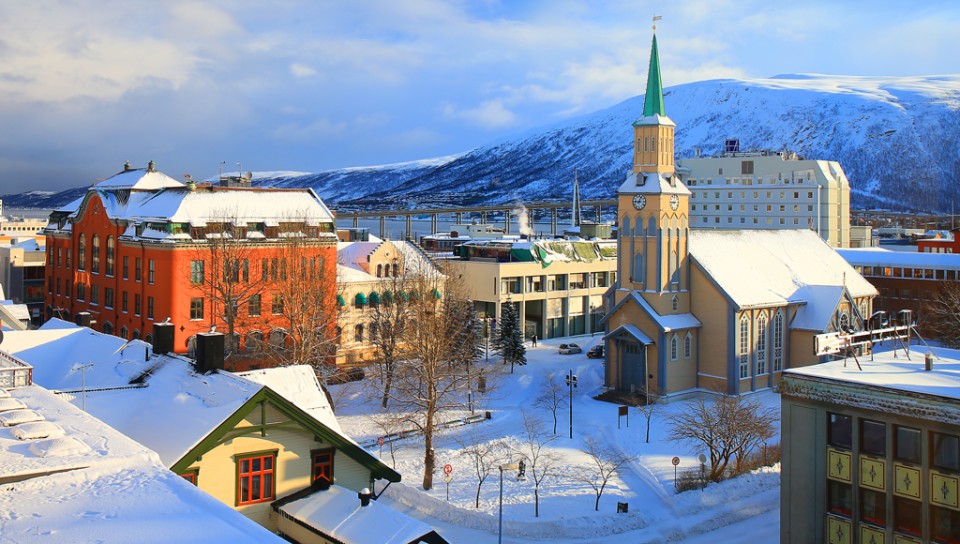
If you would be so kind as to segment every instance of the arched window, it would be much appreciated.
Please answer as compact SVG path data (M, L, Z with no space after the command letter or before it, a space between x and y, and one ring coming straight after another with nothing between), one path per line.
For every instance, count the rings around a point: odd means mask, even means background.
M845 332L850 330L850 323L849 314L845 311L841 313L839 320L839 331L843 331Z
M382 264L378 264L377 267L377 277L379 278L383 277L383 266Z
M132 339L137 340L141 338L141 334L140 331L135 329L132 334Z
M677 336L675 334L671 336L670 343L670 356L671 360L677 360L678 354L679 349Z
M689 331L684 338L684 358L689 359L692 355L692 335Z
M259 351L262 349L264 337L262 332L257 330L248 332L246 336L245 349L249 351Z
M778 311L773 320L773 352L772 371L777 372L782 370L783 354L783 346L784 320L782 311Z
M767 340L767 333L766 329L767 321L765 315L760 315L757 321L756 336L756 375L766 374L766 353L767 348L766 344Z
M739 333L739 354L738 359L739 375L740 379L749 377L749 333L750 321L747 315L743 315L740 320Z
M620 229L621 235L625 237L633 235L631 231L630 222L631 224L629 216L624 216L622 222Z
M670 260L669 264L670 268L670 279L671 285L673 289L678 289L680 281L680 272L679 267L678 254L676 251L672 251L670 255Z
M144 339L145 342L152 345L153 343L153 335L151 334L147 334Z
M120 337L126 340L129 339L128 334L129 332L126 326L121 326L120 331Z
M646 235L650 237L656 236L657 232L657 226L656 219L652 216L648 218L648 223Z
M77 270L82 271L86 269L86 238L84 233L80 233L79 237L78 250L78 257Z
M358 323L355 327L354 342L363 342L364 325Z
M114 329L113 325L109 322L105 322L102 328L102 332L105 334L109 335L113 335Z
M384 269L384 276L386 277L390 277L390 266L391 265L387 264Z
M92 238L91 273L99 273L100 245L100 239L99 235L95 234Z
M399 271L398 263L394 262L393 264L392 262L392 275L395 277L399 276L398 275L398 269Z
M644 257L642 253L636 253L634 256L634 262L633 281L640 283L644 281L645 277Z
M110 276L114 275L115 251L115 241L112 236L108 236L106 242L106 269L105 273Z
M285 342L287 334L285 330L279 329L273 329L269 335L269 341L271 346L278 348L284 347Z
M677 296L673 296L672 299L672 309L673 311L677 311L679 307L679 300Z

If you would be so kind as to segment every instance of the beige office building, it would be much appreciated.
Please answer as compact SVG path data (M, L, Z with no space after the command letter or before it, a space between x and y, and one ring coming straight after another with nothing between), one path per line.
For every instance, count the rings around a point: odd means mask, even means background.
M699 229L812 229L833 247L850 247L850 189L849 182L838 161L803 160L788 152L729 152L720 157L678 159L676 170L690 191L690 226Z

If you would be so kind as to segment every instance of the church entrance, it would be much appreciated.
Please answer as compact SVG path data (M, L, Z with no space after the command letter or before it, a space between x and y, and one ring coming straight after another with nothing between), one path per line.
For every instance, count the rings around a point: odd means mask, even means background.
M642 390L645 386L646 378L645 350L644 346L636 342L623 342L623 347L621 360L622 374L622 381L619 388L625 390Z

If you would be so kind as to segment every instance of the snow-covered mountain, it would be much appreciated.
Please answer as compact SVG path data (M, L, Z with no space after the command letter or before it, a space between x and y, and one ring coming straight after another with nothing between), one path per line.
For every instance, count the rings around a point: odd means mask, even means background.
M734 79L705 81L669 87L665 92L666 112L677 123L676 146L678 158L694 156L697 147L706 155L718 154L725 138L740 138L741 149L791 149L804 157L840 161L852 184L854 206L947 211L960 192L960 75L913 77L867 77L796 74L763 79ZM598 112L495 142L456 156L393 165L342 169L302 175L257 175L259 185L280 187L311 186L328 204L341 209L427 207L569 199L575 169L578 173L582 198L612 198L629 167L632 150L632 122L641 114L643 97L639 96ZM20 199L4 197L9 206L24 205ZM60 195L45 197L45 206ZM64 192L64 203L76 193Z

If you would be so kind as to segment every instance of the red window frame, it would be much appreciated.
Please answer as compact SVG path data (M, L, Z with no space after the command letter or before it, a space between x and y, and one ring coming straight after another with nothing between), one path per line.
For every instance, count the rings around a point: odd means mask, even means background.
M275 493L275 453L270 453L241 457L237 459L237 506L272 501Z
M333 484L334 450L330 449L328 450L321 450L312 452L311 459L311 467L312 481L316 481L322 478L326 480L328 484Z
M197 471L190 471L185 473L180 474L180 476L190 483L196 486L197 484L197 478L198 474Z

